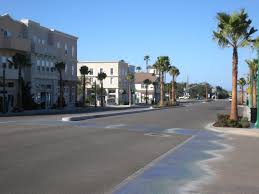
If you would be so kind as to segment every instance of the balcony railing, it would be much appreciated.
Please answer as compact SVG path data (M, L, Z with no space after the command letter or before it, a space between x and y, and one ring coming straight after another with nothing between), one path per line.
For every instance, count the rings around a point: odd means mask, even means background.
M20 38L8 37L1 37L0 35L0 49L6 49L22 51L26 52L30 52L31 48L31 41L27 39Z

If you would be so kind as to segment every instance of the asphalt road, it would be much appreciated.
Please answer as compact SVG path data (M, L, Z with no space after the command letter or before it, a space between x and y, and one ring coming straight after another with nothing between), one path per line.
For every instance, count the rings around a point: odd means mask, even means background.
M214 120L218 112L225 112L228 102L218 101L220 102L202 103L189 105L185 107L180 107L149 112L94 119L77 122L61 122L62 115L42 116L32 116L0 118L0 193L93 193L97 194L109 191L126 178L158 157L181 143L190 137L190 136L172 134L165 137L160 135L164 130L172 128L201 129L209 122ZM155 135L150 135L150 133L155 133Z

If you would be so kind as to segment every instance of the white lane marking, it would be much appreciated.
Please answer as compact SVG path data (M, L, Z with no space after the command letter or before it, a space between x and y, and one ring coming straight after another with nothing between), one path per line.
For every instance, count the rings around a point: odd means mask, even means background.
M104 128L110 129L111 128L116 128L124 126L127 126L124 124L118 124L114 125L109 125Z
M0 124L10 123L14 123L18 121L3 121L5 122L0 122Z
M176 132L183 129L180 128L169 128L171 129L166 129L162 132L167 133L178 133Z
M168 134L158 133L146 133L143 135L150 136L163 137L170 137L172 136Z

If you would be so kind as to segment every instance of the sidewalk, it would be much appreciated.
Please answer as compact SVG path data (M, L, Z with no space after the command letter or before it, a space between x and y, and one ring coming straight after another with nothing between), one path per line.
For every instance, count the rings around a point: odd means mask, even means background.
M216 132L227 134L229 134L241 136L255 137L259 137L259 129L253 128L235 128L219 127L215 127L214 128L213 123L211 123L206 126L206 129Z

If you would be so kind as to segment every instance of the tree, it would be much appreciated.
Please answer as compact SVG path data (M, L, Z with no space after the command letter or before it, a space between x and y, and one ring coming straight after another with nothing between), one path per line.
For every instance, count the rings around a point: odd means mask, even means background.
M243 100L244 86L246 85L246 81L243 77L239 79L238 82L239 87L240 86L241 92L241 96L240 97L241 99L240 102L241 100L240 104L243 105L244 99Z
M146 78L143 82L144 86L145 85L146 94L145 95L145 99L147 105L148 103L148 86L152 83L151 80L147 79Z
M130 107L132 103L132 96L131 85L134 80L134 74L130 73L129 73L126 78L128 82L128 88L129 102Z
M172 77L172 104L174 105L176 101L175 89L176 81L176 77L180 75L180 72L178 68L174 66L172 66L169 71L169 72Z
M63 95L64 91L63 93L63 84L62 73L65 69L66 65L64 62L58 62L56 63L55 64L55 69L56 67L58 74L59 72L59 86L60 90L59 91L59 95L58 100L59 108L62 108L64 106L65 102Z
M26 66L30 66L31 64L29 56L23 54L17 53L12 57L12 60L8 60L8 63L16 68L18 68L18 79L17 96L17 105L16 105L18 109L22 109L23 107L22 90L22 79L23 81L22 74L22 69L26 67Z
M243 8L240 12L236 12L229 14L222 12L217 14L217 18L218 22L217 27L217 31L213 31L213 39L217 42L219 46L223 48L228 47L232 47L233 51L232 62L232 101L231 108L230 119L236 121L238 120L237 99L237 85L238 63L238 48L244 47L248 45L252 41L251 36L253 34L258 30L251 26L252 21L249 19L247 14Z
M153 103L156 104L157 102L157 88L158 84L157 80L155 81L153 81L152 84L154 88L154 92L153 97L154 95L153 100L154 100Z
M103 72L99 72L101 73L98 73L97 79L100 81L101 85L101 107L105 106L104 105L103 100L103 81L107 76L107 74Z
M251 107L256 108L256 104L257 104L256 100L257 92L257 83L256 85L257 78L258 65L257 67L258 60L257 59L253 59L251 60L246 60L244 61L248 64L250 77L250 89L251 103Z
M139 66L137 67L136 68L137 72L140 72L141 71L141 67Z
M146 61L146 71L148 71L148 63L150 59L150 56L149 55L145 55L144 58L145 63Z
M86 81L86 76L89 72L90 74L90 72L87 66L81 66L80 71L80 72L83 77L83 105L85 105L85 101L86 101L85 95L86 91L85 92L86 88L85 89Z
M156 62L153 66L157 71L158 69L159 74L160 84L160 106L163 107L164 105L164 73L168 71L169 71L170 67L170 60L168 56L161 56L159 57L158 57Z

